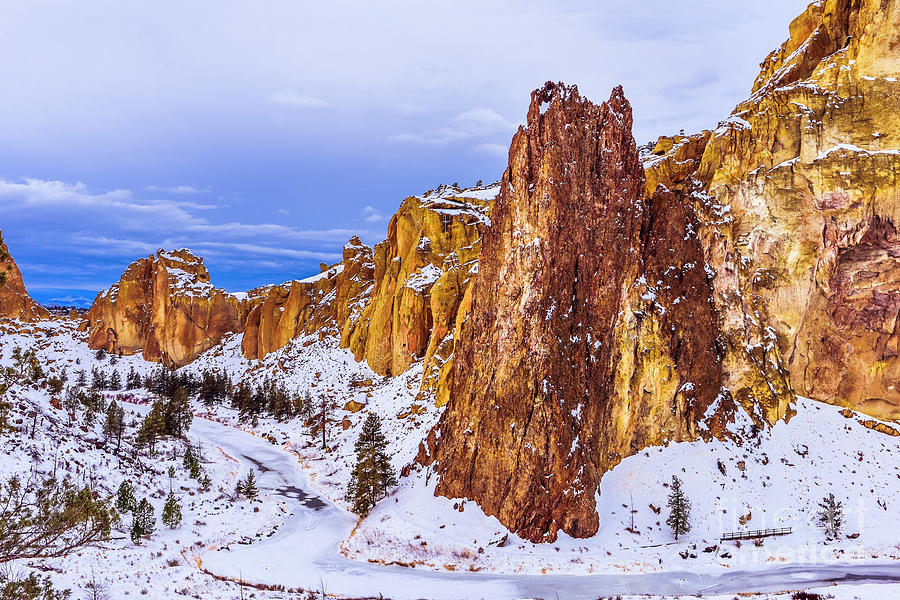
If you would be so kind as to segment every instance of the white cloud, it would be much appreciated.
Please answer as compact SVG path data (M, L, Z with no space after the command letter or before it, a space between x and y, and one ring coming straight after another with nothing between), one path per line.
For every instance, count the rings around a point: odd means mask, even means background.
M234 251L241 253L249 253L268 256L277 256L301 259L330 260L340 260L342 254L334 252L326 252L306 250L300 250L291 248L267 246L259 244L237 243L217 242L203 241L192 244L195 248L199 248L219 250Z
M362 213L365 221L370 223L379 222L385 220L384 215L377 209L371 206L367 206L363 208Z
M453 117L443 126L438 128L425 130L418 133L403 133L392 136L391 141L423 145L442 146L457 142L488 138L495 138L497 134L510 135L517 128L518 123L508 119L493 109L480 107L468 110Z
M273 103L278 104L304 108L324 108L331 105L327 102L319 98L289 90L275 92L269 97L269 101Z
M147 191L152 191L154 192L159 191L171 194L186 195L207 194L213 191L209 188L199 188L188 185L181 185L169 187L165 187L153 185L149 185L144 188Z
M481 152L487 154L499 156L506 156L509 151L509 147L501 144L493 143L484 143L475 147L475 151Z

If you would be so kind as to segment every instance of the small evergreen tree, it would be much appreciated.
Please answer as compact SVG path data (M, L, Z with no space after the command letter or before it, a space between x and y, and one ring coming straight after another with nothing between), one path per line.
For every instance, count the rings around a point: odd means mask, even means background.
M133 366L131 366L127 374L126 379L126 388L129 390L140 388L142 386L142 382L139 374L135 370Z
M153 406L145 418L138 432L136 442L140 447L147 446L151 454L154 454L157 441L165 434L165 421L164 408L161 402L156 401Z
M691 529L690 518L691 503L684 493L681 480L674 476L672 476L671 489L668 499L667 504L671 512L666 522L672 530L676 540L678 540L680 535L688 533Z
M104 425L104 429L105 443L116 442L116 452L118 450L125 427L124 409L121 409L112 399L106 410L106 419Z
M182 514L180 506L171 489L162 512L162 522L171 529L177 528L182 523Z
M347 497L353 504L353 511L360 515L367 515L376 502L387 494L388 489L398 482L387 452L387 441L381 430L380 418L374 413L369 413L355 446L357 461L348 486Z
M183 465L185 469L190 469L195 460L196 460L194 456L190 445L187 445L184 452L183 459Z
M131 539L135 544L139 544L142 537L150 535L155 529L156 524L153 507L145 497L138 504L133 513L133 518L131 532Z
M840 530L843 525L843 507L842 502L837 501L831 492L819 505L820 509L817 516L819 523L825 530L827 540L838 539Z
M191 426L193 415L191 410L188 391L183 387L179 387L174 393L170 401L166 403L166 433L173 436L182 437L186 435Z
M137 505L133 486L130 481L126 480L121 483L117 492L116 508L119 512L124 513L129 512L135 509Z
M253 499L258 497L258 489L256 485L256 481L254 471L251 469L246 478L244 482L243 491L243 495L249 499Z
M109 389L115 391L122 389L122 384L121 377L118 370L113 370L108 383Z
M235 495L238 500L242 496L252 500L258 496L258 489L256 485L256 480L254 471L252 469L245 478L238 481L235 487Z
M92 428L96 421L96 409L91 405L87 405L83 417L83 423L84 427L88 429Z
M208 474L203 473L199 479L199 482L201 491L208 491L211 487L211 480Z

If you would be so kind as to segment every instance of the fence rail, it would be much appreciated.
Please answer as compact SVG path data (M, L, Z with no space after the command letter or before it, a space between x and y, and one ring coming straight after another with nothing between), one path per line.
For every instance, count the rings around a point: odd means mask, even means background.
M788 527L788 528L769 529L738 532L731 532L723 533L720 539L722 541L748 539L752 539L775 536L787 535L792 533L792 528Z

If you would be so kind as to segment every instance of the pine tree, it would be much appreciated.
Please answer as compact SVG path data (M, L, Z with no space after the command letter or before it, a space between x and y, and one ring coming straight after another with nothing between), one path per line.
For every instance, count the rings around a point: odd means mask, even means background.
M132 365L126 377L126 388L130 390L136 389L142 386L140 375L135 371Z
M106 411L106 420L104 424L104 428L105 444L115 439L116 443L116 453L117 453L121 442L121 438L124 432L125 427L124 416L124 410L117 405L112 399Z
M125 419L125 411L121 406L116 406L116 426L114 432L116 441L115 454L118 455L121 445L122 438L126 428Z
M387 452L387 441L381 430L381 421L375 413L369 413L355 446L357 461L348 486L347 497L353 504L353 511L360 515L367 515L376 502L387 494L388 489L398 482Z
M153 533L156 525L153 507L145 497L138 504L133 513L133 518L131 532L131 539L136 544L140 543L140 539Z
M177 528L182 523L182 514L180 506L171 489L162 512L162 522L171 529Z
M121 513L129 512L135 509L137 504L134 491L134 488L130 481L126 480L118 487L116 507Z
M184 452L183 461L183 467L189 470L194 462L196 460L194 456L190 445L187 445Z
M199 482L201 491L208 491L211 487L211 480L208 474L203 473L199 479Z
M118 370L113 370L113 371L109 380L109 389L114 391L121 390L122 384L121 377Z
M153 406L145 418L138 432L136 442L140 446L147 446L151 454L154 454L157 441L166 433L165 428L165 419L164 408L161 402L157 401Z
M838 539L840 530L843 525L843 507L842 503L836 500L833 494L830 493L819 505L818 519L819 523L825 530L827 540Z
M258 489L256 485L256 481L254 471L251 469L244 481L243 490L243 495L249 499L255 499L258 495Z
M63 398L63 406L69 417L70 423L74 419L76 412L80 405L80 401L78 395L73 387L68 387Z
M671 491L668 497L667 506L670 508L671 512L666 522L672 530L676 540L682 535L687 533L691 530L690 517L691 504L690 501L683 492L681 480L673 475L671 485Z
M235 499L240 500L241 497L244 496L244 480L240 479L236 482L234 493Z
M166 404L166 433L173 436L182 437L186 435L191 425L193 416L190 405L189 395L187 391L184 387L179 387L175 391L172 397Z

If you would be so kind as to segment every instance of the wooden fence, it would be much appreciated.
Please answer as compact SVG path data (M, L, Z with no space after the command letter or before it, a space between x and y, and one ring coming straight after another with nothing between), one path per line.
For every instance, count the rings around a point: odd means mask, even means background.
M787 528L769 529L740 532L731 532L723 533L720 539L722 541L748 539L752 539L775 536L787 535L792 533L792 528Z

